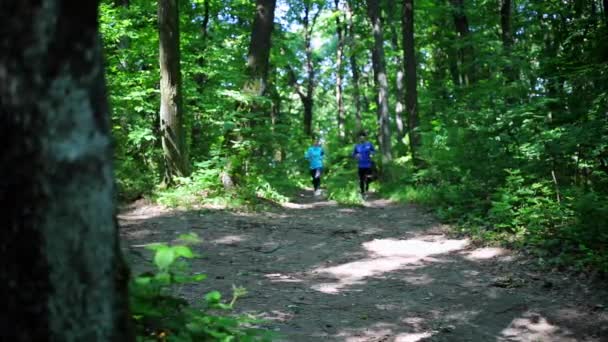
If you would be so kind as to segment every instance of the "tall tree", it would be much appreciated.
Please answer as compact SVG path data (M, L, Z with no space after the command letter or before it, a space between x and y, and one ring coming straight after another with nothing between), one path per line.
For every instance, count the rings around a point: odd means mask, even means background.
M418 111L417 78L417 69L414 34L414 0L403 0L403 24L402 22L404 59L406 91L406 109L408 117L408 129L410 144L410 148L414 165L419 166L420 162L419 157L420 140Z
M474 80L475 75L473 62L474 52L470 38L470 30L467 16L466 16L464 0L450 0L451 4L454 23L459 42L456 51L457 54L456 59L458 66L458 79L459 85L470 85Z
M171 184L175 176L182 177L187 176L189 172L187 150L184 126L182 100L182 85L180 63L180 50L178 0L159 0L158 5L159 36L160 50L159 58L160 64L160 94L161 98L160 109L160 126L165 165L164 183Z
M5 299L0 319L3 323L1 335L9 341L128 341L134 340L128 328L127 280L128 272L121 255L115 218L113 169L109 119L98 25L98 1L49 0L44 2L36 1L2 2L0 14L4 29L0 41L0 143L3 147L0 162L7 167L0 168L0 205L3 209L0 249L5 260L0 267L0 290Z
M510 0L501 0L500 7L501 36L504 52L507 59L507 64L504 69L505 77L509 83L515 80L516 76L516 72L514 69L511 53L513 43L512 20L512 14L513 2Z
M402 145L402 141L406 133L403 121L403 115L405 107L404 102L405 97L404 80L404 65L400 54L396 53L394 56L394 61L397 69L395 81L396 89L396 96L395 111L394 115L397 132L398 143ZM395 13L389 9L386 11L389 13L391 25L390 24L391 40L393 51L399 51L399 36L396 23L395 25Z
M379 133L378 138L383 162L388 162L392 160L389 118L389 92L385 61L383 31L379 4L377 0L367 0L367 11L371 23L374 40L372 51L372 60L375 84L377 89L377 98L376 96L378 127Z
M343 24L340 19L341 18L340 11L340 0L335 0L335 9L336 13L335 15L337 39L336 64L336 101L338 113L337 112L338 131L338 135L342 140L345 135L345 119L344 115L345 112L343 98L343 68L342 64L343 60L345 36Z
M276 0L256 0L256 11L253 24L250 41L246 69L247 67L248 81L244 90L259 96L266 94L267 86L269 67L269 59L271 47L271 39L274 21L274 16Z
M350 65L352 76L353 92L353 96L355 104L355 129L357 133L362 130L361 99L361 94L359 84L360 79L359 68L357 61L356 44L357 40L355 35L353 19L354 14L351 2L353 0L348 0L345 2L348 27L348 39L350 48L349 57Z
M304 86L298 83L294 70L290 67L290 83L295 87L296 91L302 102L304 111L303 122L304 133L310 137L312 134L313 111L314 103L315 77L316 73L314 63L314 58L312 44L312 35L316 21L322 9L319 4L315 5L315 1L311 0L304 0L304 12L300 22L302 24L304 32L305 58L305 75ZM315 6L317 10L311 14Z

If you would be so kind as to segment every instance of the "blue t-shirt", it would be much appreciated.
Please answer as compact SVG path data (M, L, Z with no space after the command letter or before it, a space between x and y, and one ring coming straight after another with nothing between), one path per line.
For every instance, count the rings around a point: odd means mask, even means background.
M319 146L313 146L309 147L305 154L305 158L309 161L310 165L310 169L315 169L322 168L323 166L323 159L324 153L323 149Z
M374 147L371 142L366 141L362 143L355 145L352 155L358 159L358 168L371 168L373 163L372 164L371 156L375 151Z

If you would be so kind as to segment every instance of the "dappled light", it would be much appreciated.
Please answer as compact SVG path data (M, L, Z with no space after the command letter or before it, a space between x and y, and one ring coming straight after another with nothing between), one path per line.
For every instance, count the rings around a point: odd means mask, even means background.
M479 260L485 260L504 256L509 252L505 249L501 248L490 247L492 248L482 248L476 249L472 251L468 251L463 253L467 259L472 261Z
M512 268L517 256L507 250L493 247L473 248L468 239L449 238L444 226L406 206L389 205L376 207L342 207L334 203L322 204L324 200L310 196L297 203L276 208L266 213L215 211L194 211L181 215L162 215L145 220L122 219L127 225L123 235L132 248L156 241L174 241L180 232L196 231L204 242L196 247L204 259L196 261L227 299L234 285L244 286L250 293L236 303L237 310L265 320L264 324L285 337L279 341L307 342L319 340L352 341L427 341L435 339L442 341L535 341L569 341L571 329L565 327L564 321L582 322L589 314L581 311L556 310L551 317L533 314L522 292L527 283L495 267ZM184 286L179 292L187 297L200 298L202 288ZM555 305L547 291L532 295L546 305ZM534 283L532 289L540 288L543 283ZM562 317L561 324L554 321L556 317Z
M416 342L424 340L422 339L430 338L433 334L429 332L425 332L421 333L400 333L395 336L394 342Z
M502 331L500 337L496 340L500 342L513 341L556 341L573 342L578 341L568 329L551 324L546 317L534 312L526 312L521 316L516 318L511 322L507 328Z
M212 243L229 245L239 243L244 241L248 239L249 237L245 235L228 235L211 241Z
M379 276L385 273L400 270L415 270L434 260L426 257L433 255L448 253L462 249L468 244L468 240L446 240L433 236L433 241L429 241L418 239L401 240L391 239L376 239L362 244L363 248L368 251L368 256L360 260L336 266L316 268L311 272L334 277L335 281L312 285L314 289L326 293L337 293L346 287L363 283L366 278ZM433 280L426 278L424 282L430 282Z

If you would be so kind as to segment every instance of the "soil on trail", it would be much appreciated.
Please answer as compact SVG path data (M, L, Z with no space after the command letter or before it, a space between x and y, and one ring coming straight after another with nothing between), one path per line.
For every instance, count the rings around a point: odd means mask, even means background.
M345 207L305 192L292 202L260 213L238 212L207 208L184 211L171 210L149 205L136 205L119 215L123 245L133 264L134 272L141 271L150 258L141 245L153 242L170 242L182 233L195 232L204 240L194 248L204 257L193 261L193 271L206 273L209 279L199 284L180 288L180 294L191 300L202 297L204 293L217 288L229 299L233 284L247 288L249 294L237 302L237 311L251 313L268 320L266 327L279 333L282 341L546 341L608 341L608 311L605 292L588 286L585 280L561 274L535 270L530 261L509 251L496 248L474 248L466 238L449 236L447 229L422 208L372 198L362 207Z

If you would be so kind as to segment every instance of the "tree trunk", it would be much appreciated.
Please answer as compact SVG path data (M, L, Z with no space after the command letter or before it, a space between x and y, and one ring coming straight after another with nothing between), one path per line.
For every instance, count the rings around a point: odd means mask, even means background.
M355 104L355 129L357 134L361 131L362 127L361 106L361 99L359 83L360 79L358 63L357 64L356 53L352 50L355 48L356 36L355 38L353 19L353 11L349 0L345 2L348 24L349 40L350 44L349 45L351 49L349 58L351 66L353 89L353 96Z
M403 144L403 139L405 135L405 127L403 121L405 91L404 86L404 72L402 59L399 54L395 54L395 64L397 67L397 71L395 83L396 87L395 123L396 123L398 143L401 147ZM399 51L399 37L394 18L394 11L389 11L391 14L391 23L390 27L391 33L391 44L394 51Z
M468 20L465 11L464 0L450 0L451 2L456 32L461 43L461 47L457 49L457 59L459 66L459 81L460 85L469 85L475 80L475 75L473 62L474 52L469 37L470 34Z
M245 90L255 95L261 96L266 93L269 67L269 60L271 45L271 39L274 21L274 15L276 0L256 0L256 12L253 25L248 54L247 65L248 81L245 87Z
M374 72L374 76L376 87L378 92L377 97L377 112L379 135L379 141L383 164L392 161L390 134L389 117L388 86L383 42L383 36L382 21L380 15L380 8L377 0L367 0L367 11L371 22L374 39L374 45L372 51L372 61Z
M311 43L314 26L321 11L320 7L310 19L311 10L313 6L313 2L309 1L304 1L304 17L300 19L304 32L305 56L305 73L306 75L304 91L302 86L298 84L295 72L292 68L289 69L290 77L290 84L294 86L296 91L302 102L304 111L303 120L303 125L304 133L308 136L313 136L313 131L312 127L313 123L314 93L315 87L315 73L312 46Z
M160 54L160 94L161 98L160 111L160 126L165 165L164 184L171 184L175 176L183 177L188 175L188 161L183 118L180 62L178 0L159 0L158 7Z
M343 85L342 84L343 70L342 63L344 47L344 32L343 26L340 20L340 16L339 13L336 17L336 30L338 39L336 57L336 101L338 113L337 117L338 127L338 137L343 140L345 136L345 125L343 95L342 89ZM340 13L340 0L335 0L335 6L336 12Z
M608 0L603 0L603 11L605 18L606 23L608 26Z
M405 76L406 82L406 110L408 114L408 129L412 159L415 166L420 166L419 150L421 143L420 135L418 131L419 127L419 121L417 109L417 67L415 50L414 31L414 0L403 0L403 22L402 26L403 34L404 57L406 74Z
M246 66L247 79L243 87L244 92L254 96L265 96L271 88L268 84L269 64L269 60L271 45L271 39L274 23L274 15L276 0L256 0L256 10L253 22ZM230 130L225 133L224 142L226 148L228 160L220 177L225 189L232 189L237 182L237 176L241 171L243 159L247 163L247 156L239 155L234 152L233 142L244 139L240 134L233 130ZM249 113L247 125L254 125L256 120L255 114L262 112L267 116L259 119L268 119L272 120L272 106L264 108L258 104L251 105L246 104L241 110ZM267 108L268 112L264 112Z
M501 0L500 17L501 15L501 36L505 55L507 58L507 64L503 71L508 83L515 81L517 77L517 73L513 65L514 64L511 58L511 53L513 42L513 36L512 32L511 23L513 3L511 0Z
M48 0L44 2L27 1L3 3L0 20L3 24L3 38L0 44L0 113L0 164L0 206L3 210L0 246L4 260L0 270L0 288L4 301L1 317L3 341L133 341L134 337L130 331L127 292L128 272L119 247L114 201L115 193L109 119L103 75L102 50L97 18L98 1L85 2Z

